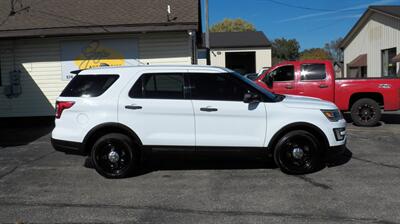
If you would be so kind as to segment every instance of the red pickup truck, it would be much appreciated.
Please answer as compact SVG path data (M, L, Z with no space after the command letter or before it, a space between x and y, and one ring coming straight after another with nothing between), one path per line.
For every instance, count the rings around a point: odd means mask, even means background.
M400 78L393 77L391 78L373 78L335 79L335 72L331 61L327 60L305 60L303 61L289 61L281 63L272 67L259 76L255 81L260 86L278 94L287 94L309 96L314 97L333 102L343 111L350 111L354 124L361 126L373 126L377 124L381 117L381 109L388 111L400 110Z

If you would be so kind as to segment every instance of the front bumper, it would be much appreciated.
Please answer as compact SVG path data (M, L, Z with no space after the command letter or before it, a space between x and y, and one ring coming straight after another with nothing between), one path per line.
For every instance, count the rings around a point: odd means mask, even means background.
M343 145L333 146L329 147L326 151L325 157L326 156L328 158L334 157L344 154L346 150L346 144L341 144Z
M85 151L82 143L69 141L59 140L52 138L51 139L51 143L53 147L56 151L60 151L65 153L70 154L85 155Z

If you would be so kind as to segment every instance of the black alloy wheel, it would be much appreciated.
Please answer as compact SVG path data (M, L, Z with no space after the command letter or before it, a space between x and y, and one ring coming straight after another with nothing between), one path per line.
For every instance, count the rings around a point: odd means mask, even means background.
M317 171L318 169L322 168L322 161L323 163L321 145L313 134L303 130L296 130L290 132L286 134L280 139L276 145L274 152L274 158L275 162L284 173L291 174L305 174Z
M368 127L377 125L381 117L381 110L379 105L375 100L367 98L363 98L363 99L358 100L352 105L351 110L351 117L354 123L359 126L363 126Z
M135 156L134 149L135 144L133 142L130 138L122 134L116 133L112 134L108 134L104 136L97 140L93 147L91 152L91 156L92 162L97 172L103 176L107 178L123 178L129 176L137 164L137 156Z

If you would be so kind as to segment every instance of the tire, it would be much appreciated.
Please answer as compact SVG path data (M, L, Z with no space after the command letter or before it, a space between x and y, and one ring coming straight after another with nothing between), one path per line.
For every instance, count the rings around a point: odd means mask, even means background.
M123 178L127 177L137 168L138 164L138 158L139 158L137 149L138 145L133 142L132 139L125 135L117 133L112 133L103 136L96 141L92 148L91 153L91 157L92 163L97 172L101 175L107 178Z
M376 124L380 121L381 115L381 110L379 105L375 100L368 98L363 98L358 100L352 105L351 110L351 117L354 123L358 126L363 126L368 127L378 125Z
M314 172L323 168L323 148L321 143L317 139L314 135L309 132L302 130L296 130L287 133L278 141L275 147L274 152L274 160L277 165L281 171L287 174L293 174L297 175L310 173Z

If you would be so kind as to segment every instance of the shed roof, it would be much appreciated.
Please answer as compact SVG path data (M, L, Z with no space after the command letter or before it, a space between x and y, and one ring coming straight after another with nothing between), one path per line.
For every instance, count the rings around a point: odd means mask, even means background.
M210 48L236 48L257 47L272 47L270 42L263 32L259 31L253 32L214 32L210 33ZM203 41L203 48L204 46L205 41Z
M343 48L347 47L347 46L351 41L360 31L364 25L368 22L370 17L373 13L377 13L392 17L398 19L400 19L400 5L388 5L384 6L369 6L365 13L363 14L357 22L352 28L349 32L344 38L340 44L340 47Z
M200 24L199 19L199 0L86 0L30 0L10 1L2 0L0 3L0 37L38 36L43 35L61 35L124 32L140 32L164 30L179 30L198 29ZM170 4L171 14L168 16L167 9ZM12 9L11 2L15 2L14 10Z
M362 54L358 56L347 65L350 67L360 67L367 66L367 54Z

